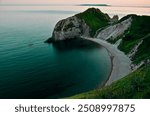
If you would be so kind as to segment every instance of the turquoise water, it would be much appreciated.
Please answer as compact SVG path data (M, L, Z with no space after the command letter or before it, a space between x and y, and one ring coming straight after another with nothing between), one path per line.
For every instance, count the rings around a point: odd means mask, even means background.
M77 94L83 92L91 90L96 88L104 82L107 78L110 71L110 59L106 50L102 47L96 44L92 43L88 41L72 41L63 43L55 44L47 44L43 42L50 37L53 29L57 21L72 15L76 13L72 11L58 11L56 10L44 12L42 11L25 11L19 10L17 11L0 11L0 98L61 98Z
M71 41L63 43L55 44L47 44L43 42L50 37L53 29L56 23L61 19L68 17L85 10L89 7L87 6L0 6L0 98L61 98L77 94L78 93L85 92L94 89L103 84L106 80L110 71L110 59L106 50L102 47L96 44L86 41ZM129 14L150 15L150 8L120 7L98 7L104 12L108 13L111 17L112 15L117 14L121 17Z

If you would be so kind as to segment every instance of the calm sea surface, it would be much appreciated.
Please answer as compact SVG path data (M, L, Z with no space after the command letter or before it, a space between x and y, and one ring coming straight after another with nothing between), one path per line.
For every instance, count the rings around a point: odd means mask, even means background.
M55 25L59 20L76 14L88 8L85 6L0 6L0 98L61 98L73 95L94 89L105 82L110 72L111 67L110 64L110 59L106 50L102 47L98 45L88 41L79 41L79 40L56 44L47 44L43 42L50 37L52 32ZM129 13L136 14L150 15L149 8L134 8L110 7L99 7L102 11L107 13L112 16L117 13L121 17Z

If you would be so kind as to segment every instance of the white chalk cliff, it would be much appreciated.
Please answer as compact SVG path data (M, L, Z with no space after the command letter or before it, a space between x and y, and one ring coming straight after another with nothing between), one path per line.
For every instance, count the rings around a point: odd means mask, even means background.
M90 34L90 30L89 26L85 23L85 21L81 19L76 16L71 16L73 17L70 17L66 19L64 19L58 22L55 27L53 33L52 40L56 41L61 40L70 39L82 36L89 36Z
M122 33L123 35L125 31L131 26L132 18L131 17L119 23L112 25L106 27L106 28L98 30L96 35L94 36L97 38L105 40L110 39L114 39L122 35Z

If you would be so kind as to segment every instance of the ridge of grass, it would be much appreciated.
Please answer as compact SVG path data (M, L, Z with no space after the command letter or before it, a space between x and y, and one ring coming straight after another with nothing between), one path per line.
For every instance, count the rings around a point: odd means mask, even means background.
M97 30L108 25L109 23L107 22L110 22L110 17L106 14L102 13L99 9L91 8L90 8L85 11L76 15L78 17L84 20L87 25L91 28L91 36L94 36Z

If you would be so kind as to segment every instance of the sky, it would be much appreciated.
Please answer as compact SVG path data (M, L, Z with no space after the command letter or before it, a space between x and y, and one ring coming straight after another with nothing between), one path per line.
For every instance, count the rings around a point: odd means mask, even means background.
M0 0L0 3L2 3L6 4L4 3L13 4L11 3L16 4L72 4L87 3L95 3L102 4L117 5L129 5L133 6L138 5L142 6L143 5L150 6L150 0Z

